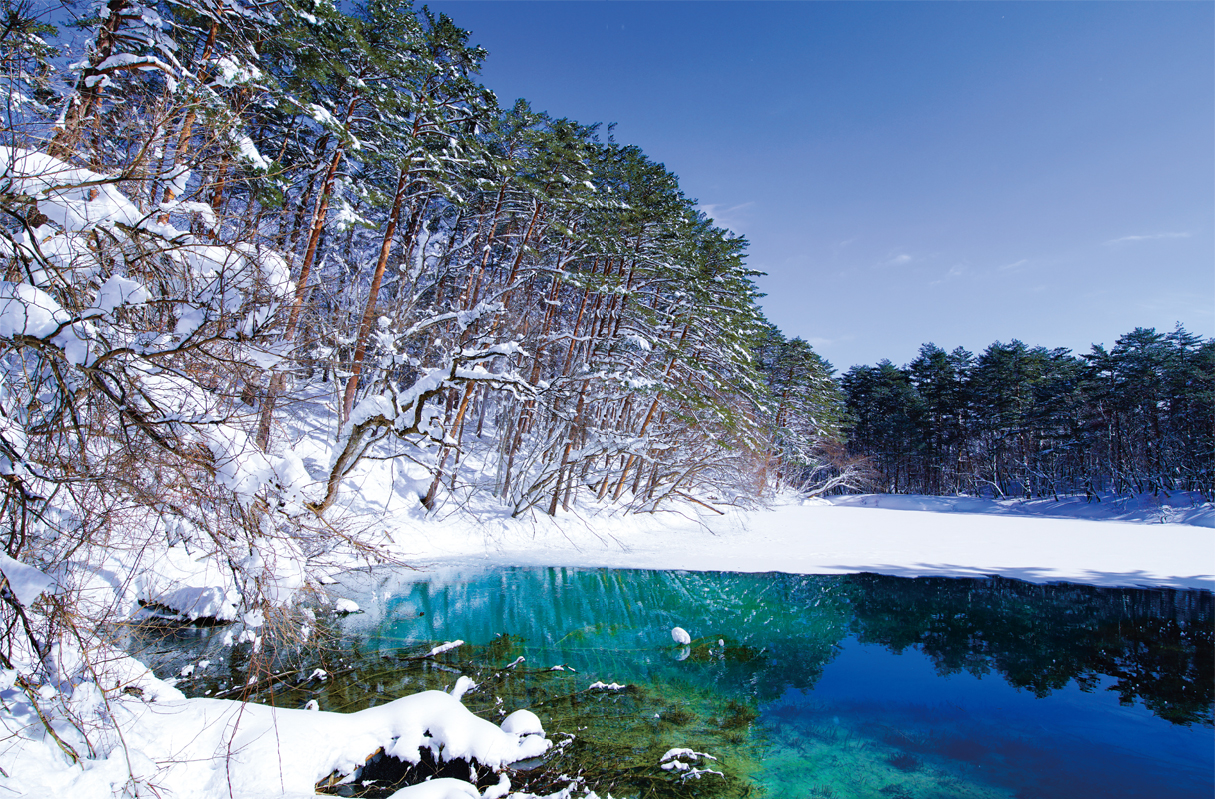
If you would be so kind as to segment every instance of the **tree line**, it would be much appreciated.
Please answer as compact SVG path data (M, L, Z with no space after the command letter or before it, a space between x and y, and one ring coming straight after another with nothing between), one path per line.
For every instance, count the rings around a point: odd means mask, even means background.
M1204 340L1179 326L1168 334L1141 327L1120 337L1111 349L1098 344L1079 357L1062 348L1029 347L1020 341L995 342L977 357L961 347L948 352L932 343L923 345L915 359L901 369L885 359L875 366L855 366L841 377L849 416L846 427L851 453L869 459L874 487L885 492L1039 497L1084 491L1091 497L1104 493L1196 491L1209 498L1215 493L1215 340Z

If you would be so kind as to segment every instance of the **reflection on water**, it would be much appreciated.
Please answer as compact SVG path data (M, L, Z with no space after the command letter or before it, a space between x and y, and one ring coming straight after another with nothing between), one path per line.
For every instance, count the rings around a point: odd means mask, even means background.
M815 576L550 569L509 569L469 575L447 574L425 582L398 583L391 577L367 589L373 612L349 625L374 649L456 638L481 645L509 633L512 657L523 655L533 667L569 666L592 680L627 682L668 691L687 685L758 709L758 778L774 796L1204 796L1212 792L1213 603L1210 592L1035 585L1006 579L895 578L877 575ZM678 625L696 639L687 654L674 645L669 631Z
M761 701L779 697L789 688L811 688L850 634L860 644L880 644L896 654L912 647L927 655L940 675L997 673L1009 684L1043 698L1069 684L1092 687L1106 677L1122 703L1140 702L1161 717L1180 724L1211 724L1215 673L1213 666L1212 593L1203 591L1117 589L1072 585L1036 585L1008 579L901 578L870 574L839 576L551 569L505 569L465 576L449 574L425 581L399 583L392 576L367 590L375 598L371 616L351 619L350 629L365 633L371 646L394 647L400 642L458 639L486 643L503 632L525 641L523 653L610 677L614 669L656 674L682 673L660 651L671 642L669 629L681 625L706 645L722 639L725 656L702 665L702 675L724 690L748 692Z
M346 650L330 667L336 679L280 693L280 700L299 704L312 695L327 709L355 709L424 687L449 686L459 673L473 672L485 684L469 703L489 718L515 707L532 705L561 747L555 765L617 795L735 795L871 797L1211 797L1213 788L1213 604L1211 592L1034 585L1005 579L898 578L875 575L818 576L553 569L506 569L485 572L379 576L351 589L367 613L341 622ZM678 784L655 763L673 745L716 754L727 777ZM420 658L436 643L458 638L468 644L436 659ZM677 625L692 634L692 646L679 647L669 633ZM631 685L626 692L590 687L597 681Z

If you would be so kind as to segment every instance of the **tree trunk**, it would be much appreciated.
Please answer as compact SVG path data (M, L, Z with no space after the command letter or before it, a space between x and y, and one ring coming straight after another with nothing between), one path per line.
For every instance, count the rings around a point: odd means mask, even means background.
M351 373L346 384L343 400L341 420L344 422L350 418L366 352L367 341L374 319L378 295L394 237L400 212L409 182L410 171L402 166L395 193L393 205L383 238L378 260L374 271L367 301L355 343L355 349L351 366Z

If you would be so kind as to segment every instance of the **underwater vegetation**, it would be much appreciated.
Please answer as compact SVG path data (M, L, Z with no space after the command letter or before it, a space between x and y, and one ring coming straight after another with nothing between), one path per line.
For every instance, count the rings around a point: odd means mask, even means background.
M903 752L891 755L886 758L886 763L898 770L909 773L919 771L924 768L924 762L919 758L912 754Z
M313 701L323 710L353 712L423 690L449 690L459 676L470 676L477 685L461 698L472 712L499 724L513 709L528 708L538 715L554 747L542 759L516 764L509 774L513 789L547 795L575 783L602 796L671 798L718 797L724 799L762 795L752 776L759 770L758 710L745 700L724 697L710 687L683 680L607 686L572 668L532 667L521 655L527 644L519 636L501 635L482 646L466 645L432 656L428 653L441 641L413 643L391 651L369 646L364 639L346 638L331 646L280 654L268 671L276 671L273 679L256 683L241 695L250 700L285 707L302 707ZM351 782L318 785L318 790L338 796L383 799L402 786L436 776L471 777L481 790L497 782L498 775L463 760L439 763L425 752L419 764L410 764L376 752ZM245 682L240 647L233 655L183 685L193 694L214 696ZM686 771L661 767L664 754L679 747L705 754ZM285 660L289 653L301 659L289 667ZM311 676L319 667L326 672L323 679Z
M908 789L904 786L893 784L889 784L879 789L879 793L884 797L890 797L890 799L911 799L915 795Z

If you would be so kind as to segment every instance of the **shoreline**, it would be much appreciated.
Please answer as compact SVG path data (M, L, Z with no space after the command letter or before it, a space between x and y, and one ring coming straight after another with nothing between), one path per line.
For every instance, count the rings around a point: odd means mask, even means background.
M882 501L918 502L941 505L950 498L867 495L843 497L844 502L816 500L756 510L732 510L720 516L669 513L642 518L605 513L587 518L563 517L532 520L449 518L438 523L402 524L392 532L400 558L417 569L451 566L535 566L825 574L872 572L897 576L1009 577L1039 583L1067 582L1115 587L1177 588L1215 590L1215 536L1198 515L1193 523L1148 523L1132 520L1073 518L1000 512L946 512L939 508L924 509L873 507Z

